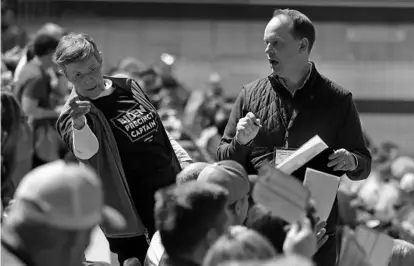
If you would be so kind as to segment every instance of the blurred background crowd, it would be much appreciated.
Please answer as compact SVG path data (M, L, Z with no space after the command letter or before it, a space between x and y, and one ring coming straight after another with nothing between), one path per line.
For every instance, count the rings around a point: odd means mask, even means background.
M37 36L48 36L57 40L68 32L85 32L96 40L104 54L104 68L107 75L126 75L137 79L157 109L166 128L195 161L212 163L216 160L216 151L231 111L232 104L242 85L268 73L261 36L267 19L271 16L275 4L265 0L250 6L240 3L220 5L216 2L182 1L179 5L171 1L55 1L3 0L1 8L1 105L2 207L7 205L22 177L34 167L60 158L73 159L50 126L30 124L31 117L37 116L28 106L21 106L19 90L27 80L21 74L22 67L33 59L43 56L39 51L42 41ZM410 1L395 1L406 3L410 8L399 8L396 4L385 7L375 7L376 0L364 7L305 5L296 2L294 8L301 10L315 22L318 36L313 59L327 76L353 92L364 128L367 142L373 157L372 172L368 180L355 182L343 179L339 193L341 219L343 224L354 225L363 223L401 239L414 243L414 96L412 88L414 81L414 18L407 13L414 10ZM49 81L47 92L47 108L58 113L72 87L51 63L48 73ZM290 1L272 1L284 6Z

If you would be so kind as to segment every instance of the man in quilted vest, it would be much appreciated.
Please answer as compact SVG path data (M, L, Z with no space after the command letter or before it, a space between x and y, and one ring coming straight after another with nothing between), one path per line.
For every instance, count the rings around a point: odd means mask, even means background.
M278 164L277 159L290 154L313 137L318 134L324 142L336 151L329 157L328 167L335 171L341 171L346 173L350 179L357 180L364 179L369 175L371 166L371 156L366 146L357 109L353 100L352 94L319 73L314 64L309 58L315 39L315 29L310 19L298 11L286 9L275 11L264 32L265 51L272 73L268 76L254 81L244 86L234 105L222 139L217 151L217 155L220 160L233 160L237 161L247 168L250 174L254 174L263 164L276 160L273 164ZM327 233L330 237L314 258L319 265L335 265L337 256L335 230L337 222L337 202L336 200L328 222Z

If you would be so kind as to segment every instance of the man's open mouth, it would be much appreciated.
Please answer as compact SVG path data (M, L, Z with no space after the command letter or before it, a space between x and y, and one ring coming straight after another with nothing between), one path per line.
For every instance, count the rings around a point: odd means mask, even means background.
M86 90L88 91L92 91L96 89L97 87L97 85L95 85L95 86L89 89Z
M279 61L271 59L269 59L269 63L272 65L276 65L279 64Z

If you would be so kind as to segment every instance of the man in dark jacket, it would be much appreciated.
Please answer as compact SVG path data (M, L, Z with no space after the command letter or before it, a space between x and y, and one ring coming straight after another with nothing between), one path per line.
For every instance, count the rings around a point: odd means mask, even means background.
M318 73L314 63L309 61L309 55L315 40L315 30L311 21L303 14L294 10L276 10L273 17L268 24L264 32L265 50L273 73L269 77L262 78L244 86L233 107L231 115L217 153L219 160L236 160L253 173L264 164L276 158L287 156L314 136L319 135L335 152L330 156L328 166L337 171L345 171L348 176L354 180L366 178L370 174L371 156L365 143L357 110L352 98L352 94ZM331 237L328 241L319 251L315 258L319 263L319 257L323 257L318 265L335 265L336 257L336 237ZM328 220L327 235L334 235L337 218L337 202Z

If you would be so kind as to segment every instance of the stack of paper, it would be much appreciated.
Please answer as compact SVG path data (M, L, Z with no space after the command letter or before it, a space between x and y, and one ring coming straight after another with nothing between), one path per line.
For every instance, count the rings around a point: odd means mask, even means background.
M271 166L272 165L264 165L259 172L259 177L253 191L253 199L258 203L266 207L272 214L281 218L288 222L293 223L298 221L306 217L306 210L310 195L309 191L305 188L301 182L291 176L287 175Z
M327 221L337 194L338 186L339 188L340 178L329 174L307 168L304 183L305 187L307 187L313 200L315 201L316 206L317 216L323 221Z
M341 176L345 173L341 171L333 171L333 167L328 167L329 156L335 151L327 145L317 134L297 150L276 167L277 168L287 174L292 175L296 177L301 180L303 180L306 172L306 168L310 168L326 173L337 176Z
M393 244L393 239L389 236L385 234L360 226L355 230L356 239L359 244L364 249L367 259L367 263L368 261L371 265L380 266L387 266L390 257L392 253Z
M287 174L291 174L312 159L317 155L329 147L322 140L317 134L311 139L303 145L296 151L276 167L280 170Z

